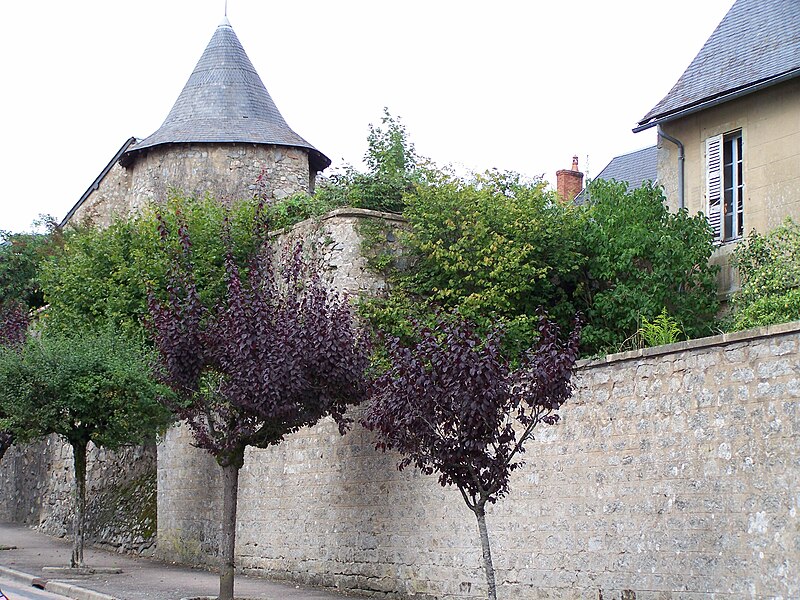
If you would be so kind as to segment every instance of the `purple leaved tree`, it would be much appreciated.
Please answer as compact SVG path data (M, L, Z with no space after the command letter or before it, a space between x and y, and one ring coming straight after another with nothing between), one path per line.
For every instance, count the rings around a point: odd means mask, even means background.
M185 225L178 231L184 250L173 266L166 303L150 300L154 339L161 355L165 381L177 392L179 402L170 408L189 424L197 445L212 454L222 469L224 486L220 584L219 600L233 599L235 530L239 472L247 445L261 448L280 443L286 435L330 415L344 434L349 421L344 414L348 407L367 398L368 338L356 327L349 302L324 284L315 270L303 258L300 245L277 260L267 239L267 224L260 210L255 224L256 248L243 270L234 263L232 243L227 240L228 254L226 261L227 291L216 310L204 309L192 270L191 245Z
M0 348L10 351L21 346L25 341L30 320L29 310L20 302L7 302L0 305ZM14 436L10 431L0 428L0 461L6 452L14 442ZM4 418L4 411L0 405L0 419Z
M520 367L512 370L500 351L501 331L495 327L486 337L478 337L471 324L454 315L438 317L435 326L420 331L420 341L412 347L404 347L399 340L389 341L387 350L393 366L374 383L374 397L361 423L378 435L378 449L398 451L402 456L397 468L412 466L427 474L437 473L441 486L457 485L467 506L476 515L482 547L489 599L496 600L496 587L485 512L487 503L494 503L508 493L510 474L523 464L522 455L537 425L557 423L558 416L556 412L572 394L571 378L579 350L580 324L576 321L572 332L565 341L560 340L558 327L544 316L540 316L538 344L525 355Z

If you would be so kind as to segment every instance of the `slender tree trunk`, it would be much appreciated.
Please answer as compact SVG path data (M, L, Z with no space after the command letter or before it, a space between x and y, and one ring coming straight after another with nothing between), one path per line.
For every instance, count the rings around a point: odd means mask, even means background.
M86 498L86 482L87 444L83 442L72 443L75 476L74 489L74 511L73 534L73 548L70 567L75 568L84 568L85 520Z
M492 559L485 514L485 507L482 505L477 505L474 510L478 523L478 527L482 544L483 558L488 590L488 600L497 600L494 569Z
M223 512L221 550L221 556L222 562L220 574L220 583L219 600L234 600L234 573L235 563L234 559L235 547L236 518L238 491L238 478L240 468L238 464L231 464L222 467L224 492L223 501Z

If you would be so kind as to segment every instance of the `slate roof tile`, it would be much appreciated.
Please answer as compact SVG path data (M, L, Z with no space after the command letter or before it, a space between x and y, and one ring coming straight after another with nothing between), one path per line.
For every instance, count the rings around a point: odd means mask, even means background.
M782 76L800 76L800 0L737 0L686 70L668 94L641 119L639 126L651 126L675 113L712 100Z
M330 160L290 128L282 116L247 55L230 24L225 20L217 29L169 114L158 130L129 149L126 154L132 156L144 149L163 144L182 143L247 143L279 145L308 149L311 168L318 171L330 165Z
M654 182L657 180L657 146L650 147L613 158L609 163L597 176L594 180L614 180L627 183L629 190L638 189L647 180ZM575 204L583 204L587 199L586 188L575 197Z

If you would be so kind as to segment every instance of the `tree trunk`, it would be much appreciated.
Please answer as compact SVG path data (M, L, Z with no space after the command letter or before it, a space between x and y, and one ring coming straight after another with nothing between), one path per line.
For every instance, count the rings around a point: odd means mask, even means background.
M84 568L85 519L86 499L86 483L87 443L83 442L72 443L75 476L74 491L73 549L71 559L71 568Z
M475 506L474 512L478 521L478 525L481 541L483 554L483 558L488 590L488 600L497 600L495 577L487 528L485 514L485 509L483 505Z
M234 600L234 571L235 563L234 559L235 547L236 518L238 491L238 479L240 466L235 463L222 467L223 473L223 484L224 488L221 550L221 558L222 562L220 574L220 583L219 600Z

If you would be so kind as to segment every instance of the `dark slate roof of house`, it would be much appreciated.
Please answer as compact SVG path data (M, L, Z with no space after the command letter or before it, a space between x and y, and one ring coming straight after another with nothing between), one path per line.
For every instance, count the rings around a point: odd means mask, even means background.
M650 147L613 158L609 163L597 176L594 180L614 180L627 183L629 190L638 189L646 181L656 182L657 178L657 146ZM582 204L587 200L586 188L575 197L575 203Z
M657 124L757 90L800 75L800 0L737 0L670 92L651 110L643 117L635 131L639 131Z
M225 19L217 29L165 121L157 131L128 150L127 157L131 157L143 149L163 144L182 143L248 143L277 145L303 148L309 151L310 167L317 172L330 165L330 160L290 128L279 111L247 55L229 22Z

